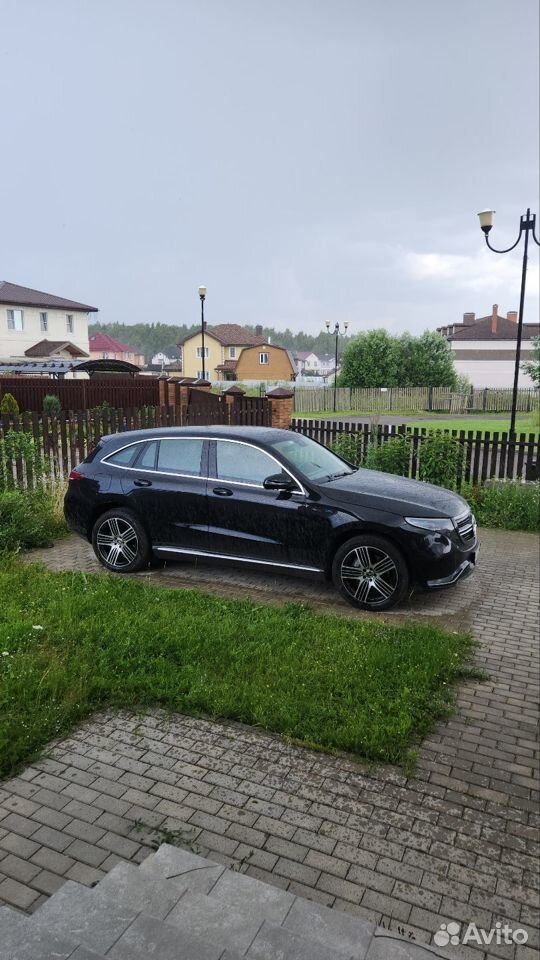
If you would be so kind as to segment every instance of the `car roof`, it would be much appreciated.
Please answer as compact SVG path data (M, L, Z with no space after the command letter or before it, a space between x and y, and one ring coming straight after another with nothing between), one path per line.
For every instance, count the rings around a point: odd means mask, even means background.
M291 439L291 431L269 427L236 426L216 425L202 425L204 426L148 428L105 435L101 437L101 441L106 442L109 452L112 447L124 446L129 442L134 442L149 439L173 438L177 437L213 439L226 439L247 440L264 446L282 440Z

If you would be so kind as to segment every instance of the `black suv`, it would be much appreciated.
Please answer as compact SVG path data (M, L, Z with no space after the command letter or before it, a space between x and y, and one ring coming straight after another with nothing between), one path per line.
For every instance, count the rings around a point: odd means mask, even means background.
M65 501L65 514L69 527L91 541L98 560L113 572L134 572L147 566L152 556L174 559L180 556L226 560L329 578L354 607L385 611L399 602L412 588L435 589L450 586L473 571L478 555L476 523L466 502L458 494L433 485L375 471L356 469L321 444L294 432L271 428L206 426L199 428L147 429L103 437L87 459L71 473Z

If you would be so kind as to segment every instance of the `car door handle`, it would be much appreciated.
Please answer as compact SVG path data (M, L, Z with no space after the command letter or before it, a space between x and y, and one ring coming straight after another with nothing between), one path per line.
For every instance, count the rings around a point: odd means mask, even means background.
M213 489L213 493L219 496L232 496L233 492L231 489L223 487L217 487Z
M152 481L145 479L139 479L139 478L134 480L134 484L135 486L144 487L148 487L152 485Z

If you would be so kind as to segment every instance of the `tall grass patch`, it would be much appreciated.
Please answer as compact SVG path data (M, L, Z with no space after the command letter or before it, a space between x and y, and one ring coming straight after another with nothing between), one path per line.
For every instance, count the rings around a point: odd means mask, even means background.
M401 762L410 748L452 704L452 685L463 673L473 643L469 636L415 623L391 626L381 620L318 614L298 604L276 607L216 598L193 591L168 590L110 576L47 572L38 566L0 561L0 773L8 774L21 762L29 759L52 738L68 730L78 721L102 706L160 705L182 712L230 718L267 729L320 748L344 750L374 761Z

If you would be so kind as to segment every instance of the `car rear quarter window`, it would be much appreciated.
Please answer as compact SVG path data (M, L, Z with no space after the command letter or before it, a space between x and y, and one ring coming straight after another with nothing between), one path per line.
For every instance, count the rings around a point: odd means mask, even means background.
M175 439L160 439L159 444L157 467L158 472L169 472L184 475L201 476L201 459L204 440L195 438Z
M154 470L156 465L156 458L158 443L159 442L155 440L146 444L143 449L136 466L141 469L145 469Z
M139 450L139 446L132 444L110 455L106 458L106 462L114 465L123 466L130 466L134 460Z

